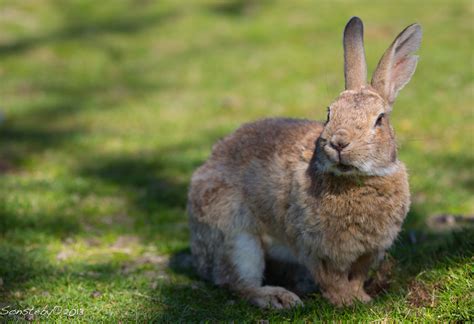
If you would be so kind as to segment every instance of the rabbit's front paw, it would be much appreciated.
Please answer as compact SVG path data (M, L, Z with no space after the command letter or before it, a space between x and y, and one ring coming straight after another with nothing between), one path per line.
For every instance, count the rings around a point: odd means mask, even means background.
M361 302L364 303L368 303L372 301L372 299L364 290L360 290L355 294L355 298Z
M371 301L372 299L365 291L363 287L364 282L362 278L357 278L350 281L349 282L349 286L351 290L353 297L359 301L363 303L367 303Z
M334 305L338 307L350 306L354 304L354 302L358 301L364 303L368 303L373 299L363 290L354 291L348 290L342 291L331 291L323 292L323 296L327 299Z
M344 291L334 292L336 291L325 291L327 292L323 292L323 295L329 302L337 307L351 306L354 302L355 297L351 293Z
M264 308L287 309L292 308L298 306L303 306L303 303L299 297L295 294L281 287L268 286L264 286L255 289L250 293L248 297L251 303L259 307Z

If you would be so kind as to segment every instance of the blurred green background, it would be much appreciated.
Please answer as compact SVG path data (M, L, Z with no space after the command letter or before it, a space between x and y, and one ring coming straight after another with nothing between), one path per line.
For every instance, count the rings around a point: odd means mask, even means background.
M426 226L426 218L441 213L468 215L474 213L473 22L473 1L362 1L204 0L180 1L123 0L105 1L79 0L0 0L0 308L19 309L57 305L66 309L82 308L85 314L77 320L169 321L232 320L402 320L422 318L430 320L472 320L474 231L470 228L435 233ZM273 115L324 120L327 106L343 88L342 31L348 19L356 14L364 20L367 58L371 72L385 49L405 26L417 21L424 29L419 65L412 81L402 90L394 108L392 120L397 133L401 158L409 167L413 205L401 236L391 253L397 262L392 271L391 287L371 305L337 311L317 294L306 299L307 308L285 312L261 311L245 304L229 293L200 281L188 267L188 233L185 209L187 188L192 171L208 157L213 143L245 122ZM46 320L42 316L4 315L8 319ZM65 314L56 314L48 319L64 320Z

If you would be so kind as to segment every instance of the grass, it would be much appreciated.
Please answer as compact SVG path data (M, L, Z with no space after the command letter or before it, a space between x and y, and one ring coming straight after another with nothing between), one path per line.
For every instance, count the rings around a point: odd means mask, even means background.
M436 233L426 226L426 218L437 213L472 214L474 210L473 145L472 3L468 1L320 1L245 0L211 1L138 1L46 0L24 1L0 0L0 281L0 310L61 307L62 312L46 316L3 315L3 320L80 321L94 322L235 320L310 321L343 319L355 321L462 321L473 320L473 276L474 232L471 228ZM341 33L345 23L351 15L360 15L366 23L367 59L372 69L385 49L401 29L416 20L425 28L419 67L412 82L402 91L393 112L393 123L398 134L401 158L410 169L413 204L401 236L390 252L395 261L388 290L378 296L373 304L337 310L316 294L306 298L306 308L287 311L262 311L246 304L228 292L200 281L188 267L188 231L185 210L187 184L194 169L205 161L214 142L245 122L268 116L284 116L324 119L325 108L343 87ZM83 316L72 316L82 308Z

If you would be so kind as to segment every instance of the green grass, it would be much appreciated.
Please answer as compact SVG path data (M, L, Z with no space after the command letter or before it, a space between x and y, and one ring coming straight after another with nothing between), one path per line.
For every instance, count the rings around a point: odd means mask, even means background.
M0 0L0 173L0 308L19 309L60 306L64 309L83 309L83 314L72 319L92 322L237 320L306 321L345 319L356 321L427 320L473 320L473 272L474 232L472 228L442 233L430 231L424 223L428 216L439 213L472 214L474 210L473 90L472 51L474 8L471 1L294 1L272 0L185 1ZM287 311L262 311L246 304L228 292L200 281L192 271L184 267L189 235L185 210L187 184L194 169L205 161L214 142L245 122L268 116L284 116L324 119L326 107L343 87L341 33L345 23L354 14L365 19L367 58L371 69L399 31L417 20L425 28L419 67L411 83L402 91L392 114L399 141L401 158L410 169L413 204L402 234L390 252L396 261L388 291L378 296L372 304L337 310L316 294L306 298L306 308ZM64 321L67 315L34 316L36 320ZM25 316L4 316L3 320L22 320Z

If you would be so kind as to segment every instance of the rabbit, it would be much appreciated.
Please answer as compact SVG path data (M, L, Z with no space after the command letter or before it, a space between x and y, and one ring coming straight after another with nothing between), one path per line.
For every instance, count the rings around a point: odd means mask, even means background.
M352 17L345 27L343 35L345 88L329 107L326 122L284 118L271 118L245 124L213 146L211 156L192 176L188 196L187 210L189 218L191 250L198 275L216 285L227 288L251 303L262 308L291 308L303 304L299 296L283 287L263 285L266 257L304 266L327 300L338 307L351 305L356 302L368 303L372 299L364 290L364 282L367 278L369 269L376 267L397 236L410 207L410 197L407 170L397 156L397 146L393 128L390 123L390 114L399 90L407 84L416 69L418 58L414 53L419 48L422 36L421 26L413 23L401 32L381 58L369 85L363 40L363 24L360 18Z

